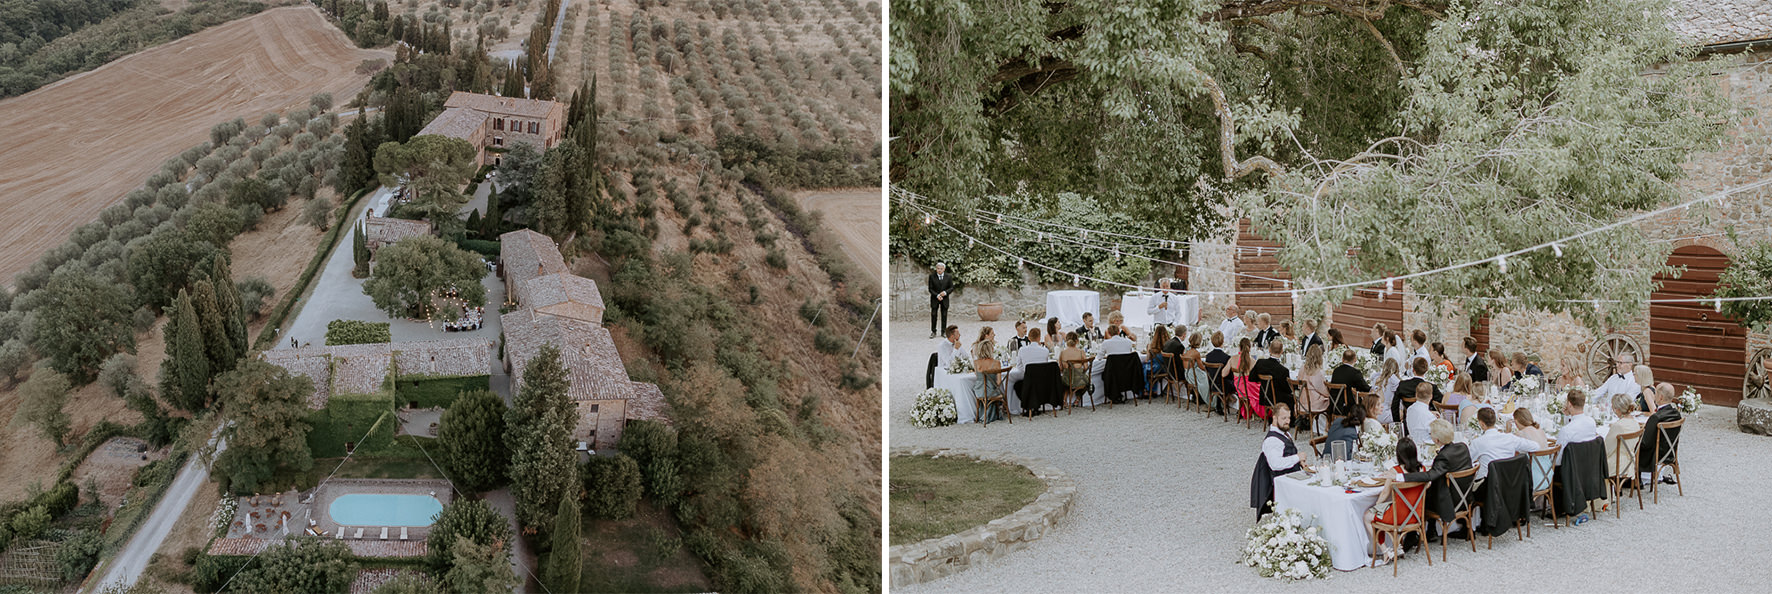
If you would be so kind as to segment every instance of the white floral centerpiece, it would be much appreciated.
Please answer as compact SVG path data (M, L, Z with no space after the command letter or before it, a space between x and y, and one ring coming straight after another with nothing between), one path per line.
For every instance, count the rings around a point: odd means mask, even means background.
M947 373L956 375L970 373L976 371L973 361L963 353L956 354L946 369Z
M1688 414L1697 412L1702 401L1701 394L1689 387L1680 394L1677 406L1683 412Z
M1366 431L1361 434L1357 454L1383 467L1387 462L1395 458L1399 436L1386 430Z
M1446 391L1450 391L1450 386L1451 372L1441 365L1435 364L1430 364L1426 373L1424 379L1441 388Z
M1269 515L1247 532L1248 543L1241 552L1240 563L1256 568L1261 576L1291 581L1298 580L1325 579L1329 577L1332 564L1328 542L1321 536L1319 527L1306 527L1304 518L1297 510L1287 509Z
M949 390L938 388L930 388L917 395L911 414L911 421L914 426L924 428L948 426L957 423L957 411L953 395Z
M1012 361L1016 353L1005 344L999 344L995 346L996 357L1000 365L1007 366L1009 361Z
M1517 394L1529 394L1539 392L1543 387L1543 383L1539 376L1533 375L1524 375L1515 377L1510 385L1510 390Z

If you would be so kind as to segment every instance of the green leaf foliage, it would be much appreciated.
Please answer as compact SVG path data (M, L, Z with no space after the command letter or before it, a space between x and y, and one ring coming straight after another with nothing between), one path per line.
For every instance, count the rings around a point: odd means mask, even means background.
M510 454L506 443L505 404L500 397L485 389L461 393L442 416L437 438L442 447L442 463L450 478L462 489L469 492L478 492L494 488L504 483L510 461Z
M30 345L58 371L65 374L76 384L85 384L93 379L103 361L113 353L134 350L134 339L132 306L125 288L74 267L67 267L53 274L46 286L30 295L28 299L36 304L36 321Z
M433 298L446 290L455 290L469 306L485 305L485 289L479 280L487 274L487 269L480 257L459 248L443 239L431 235L406 238L378 250L371 278L364 283L363 291L372 298L377 308L392 316L421 318L431 315L436 308Z
M205 407L208 401L208 385L211 375L210 363L204 343L201 322L190 297L185 291L180 290L169 312L169 319L163 331L166 341L166 356L161 365L160 385L161 393L170 402L181 409L194 412Z
M518 518L522 526L539 527L548 525L561 497L577 497L578 483L576 456L571 439L576 409L567 392L570 382L556 346L546 344L528 364L512 406L506 413L506 434L511 460L508 472Z
M550 536L552 544L543 579L548 585L549 592L578 592L582 568L581 560L582 546L580 541L581 523L579 504L574 497L562 497Z
M341 345L392 343L390 322L372 322L357 320L347 320L339 319L328 322L325 342L328 346Z
M349 547L335 540L296 537L283 544L273 544L258 556L256 563L236 576L231 587L243 592L299 592L319 594L342 594L349 591L349 585L359 571Z
M639 465L631 458L622 453L612 456L593 456L584 470L585 507L595 517L610 519L622 519L632 517L642 493L642 478Z
M445 507L439 514L427 538L427 564L439 574L447 573L454 564L456 557L454 549L458 539L484 545L507 543L512 536L507 519L492 508L487 501L463 499L458 498Z
M217 474L226 479L225 485L236 492L253 492L280 467L304 472L312 467L313 461L307 439L309 430L307 397L314 392L310 378L290 374L287 370L257 358L247 358L238 368L215 378L214 392L223 402L224 416L230 424L224 432L228 447L217 455L214 465Z

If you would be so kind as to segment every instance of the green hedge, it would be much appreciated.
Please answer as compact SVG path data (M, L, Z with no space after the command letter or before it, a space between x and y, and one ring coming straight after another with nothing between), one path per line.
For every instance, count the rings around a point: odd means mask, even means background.
M464 239L457 241L457 246L465 250L479 254L489 259L496 260L500 254L501 245L499 241L483 240Z
M267 324L256 339L253 348L262 350L270 347L276 339L276 332L282 325L295 303L304 293L343 235L342 231L356 226L349 220L349 215L364 195L373 188L363 188L354 193L334 214L333 219L337 222L325 234L315 254L294 285L272 311Z
M147 481L129 492L127 504L114 513L110 527L104 534L104 544L101 555L108 556L116 554L150 514L168 489L189 456L189 452L177 452L175 455L139 469L135 481Z
M395 388L395 406L404 406L415 403L417 408L446 407L454 402L461 391L490 389L489 375L476 375L478 376L413 378L401 377Z
M361 440L357 445L359 451L373 451L388 447L392 440L399 421L393 416L394 406L393 395L386 392L368 395L335 395L330 398L326 407L310 414L309 418L312 428L307 438L313 458L332 458L346 455L345 443ZM373 424L375 430L364 437Z

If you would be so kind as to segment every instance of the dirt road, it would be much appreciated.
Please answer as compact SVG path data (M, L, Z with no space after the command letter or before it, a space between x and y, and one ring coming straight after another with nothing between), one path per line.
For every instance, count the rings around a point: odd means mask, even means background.
M802 208L822 212L825 222L841 241L844 250L862 270L878 283L882 281L882 238L881 188L856 189L802 192L797 197Z
M239 116L251 121L266 112L302 106L314 93L329 92L341 103L353 96L368 79L353 72L361 61L372 58L391 59L391 52L358 49L309 5L274 9L138 53L18 97L0 101L0 138L7 139L7 149L0 152L0 220L8 222L0 231L0 283L6 283L48 249L62 242L72 229L94 219L97 213L146 179L166 159L207 138L210 126Z

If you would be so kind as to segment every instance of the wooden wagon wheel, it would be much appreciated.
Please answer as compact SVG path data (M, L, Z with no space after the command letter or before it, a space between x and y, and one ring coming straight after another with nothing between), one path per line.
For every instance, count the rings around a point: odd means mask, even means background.
M1772 363L1772 349L1762 348L1756 351L1749 360L1744 376L1743 393L1743 398L1772 398L1772 370L1768 369L1767 365Z
M1644 363L1641 350L1634 339L1622 334L1607 334L1588 347L1586 364L1590 385L1598 386L1604 383L1609 376L1613 374L1613 364L1618 357L1627 355L1640 364Z

